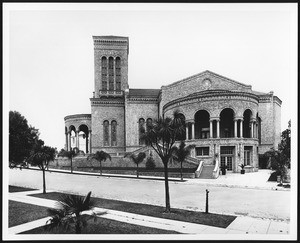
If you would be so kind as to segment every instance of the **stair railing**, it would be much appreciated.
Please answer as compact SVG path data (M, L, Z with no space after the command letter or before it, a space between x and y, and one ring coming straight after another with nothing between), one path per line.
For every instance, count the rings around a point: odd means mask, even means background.
M203 168L203 161L201 160L198 166L196 171L195 172L195 178L199 178Z
M219 173L220 171L218 158L216 158L215 161L215 165L212 176L215 180L216 179L219 177Z

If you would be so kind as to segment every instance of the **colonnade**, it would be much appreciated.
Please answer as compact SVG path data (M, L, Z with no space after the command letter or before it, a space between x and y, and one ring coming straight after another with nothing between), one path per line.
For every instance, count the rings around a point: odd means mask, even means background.
M216 138L220 138L220 118L211 118L209 121L209 136L210 138L214 138L214 134L216 134ZM234 138L243 138L243 125L244 119L242 118L236 118L232 121L234 121ZM258 138L258 123L255 119L251 119L250 122L250 138ZM195 121L193 120L189 120L185 122L187 124L191 124L191 135L192 135L190 139L195 139ZM189 140L189 126L187 125L186 128L186 140ZM213 122L216 121L216 131L214 131L214 129ZM239 129L240 127L239 136L238 135L238 122L239 124Z
M89 130L88 134L84 134L86 135L86 145L85 149L86 153L90 153L92 146L92 132L93 131ZM70 151L71 149L71 132L74 130L72 130L65 133L66 141L66 145L67 151ZM79 134L80 130L76 130L78 131L75 131L76 145L77 148L79 148Z

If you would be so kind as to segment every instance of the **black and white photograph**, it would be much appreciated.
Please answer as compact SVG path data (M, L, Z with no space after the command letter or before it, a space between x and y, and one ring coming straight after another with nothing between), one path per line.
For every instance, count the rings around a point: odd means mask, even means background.
M298 34L298 3L45 3L3 3L3 151L2 241L53 240L252 240L297 240L297 177Z

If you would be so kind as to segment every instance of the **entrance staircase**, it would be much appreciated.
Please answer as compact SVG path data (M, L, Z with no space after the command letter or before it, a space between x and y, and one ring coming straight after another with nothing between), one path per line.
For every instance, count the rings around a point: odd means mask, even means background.
M215 167L215 165L203 165L203 167L199 177L201 179L214 179L213 176L213 171Z

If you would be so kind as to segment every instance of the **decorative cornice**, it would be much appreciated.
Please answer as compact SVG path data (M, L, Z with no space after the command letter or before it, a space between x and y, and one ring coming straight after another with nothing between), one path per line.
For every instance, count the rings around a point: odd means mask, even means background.
M76 114L74 115L70 115L65 117L64 120L67 121L65 120L80 119L86 119L90 120L91 118L91 114Z
M214 100L218 97L224 99L228 98L233 99L239 99L243 98L244 101L246 99L253 102L257 104L258 102L258 96L254 94L245 92L238 91L218 90L206 90L204 91L198 92L179 99L173 100L164 105L163 108L164 112L168 107L170 107L174 105L178 105L187 103L188 101L195 100L196 102L203 101L207 101Z
M131 102L145 102L158 103L158 98L144 97L131 97L126 99L128 100L126 101Z
M273 96L274 101L279 105L281 106L282 102L277 96Z
M273 102L277 103L280 107L282 103L282 101L276 96L274 96L270 94L266 94L268 95L262 95L258 96L259 98L259 103L271 103L272 101L273 98Z
M108 105L115 106L120 106L120 105L124 106L125 102L124 103L124 99L108 99L94 98L90 98L91 104L92 105L101 105L110 106Z

